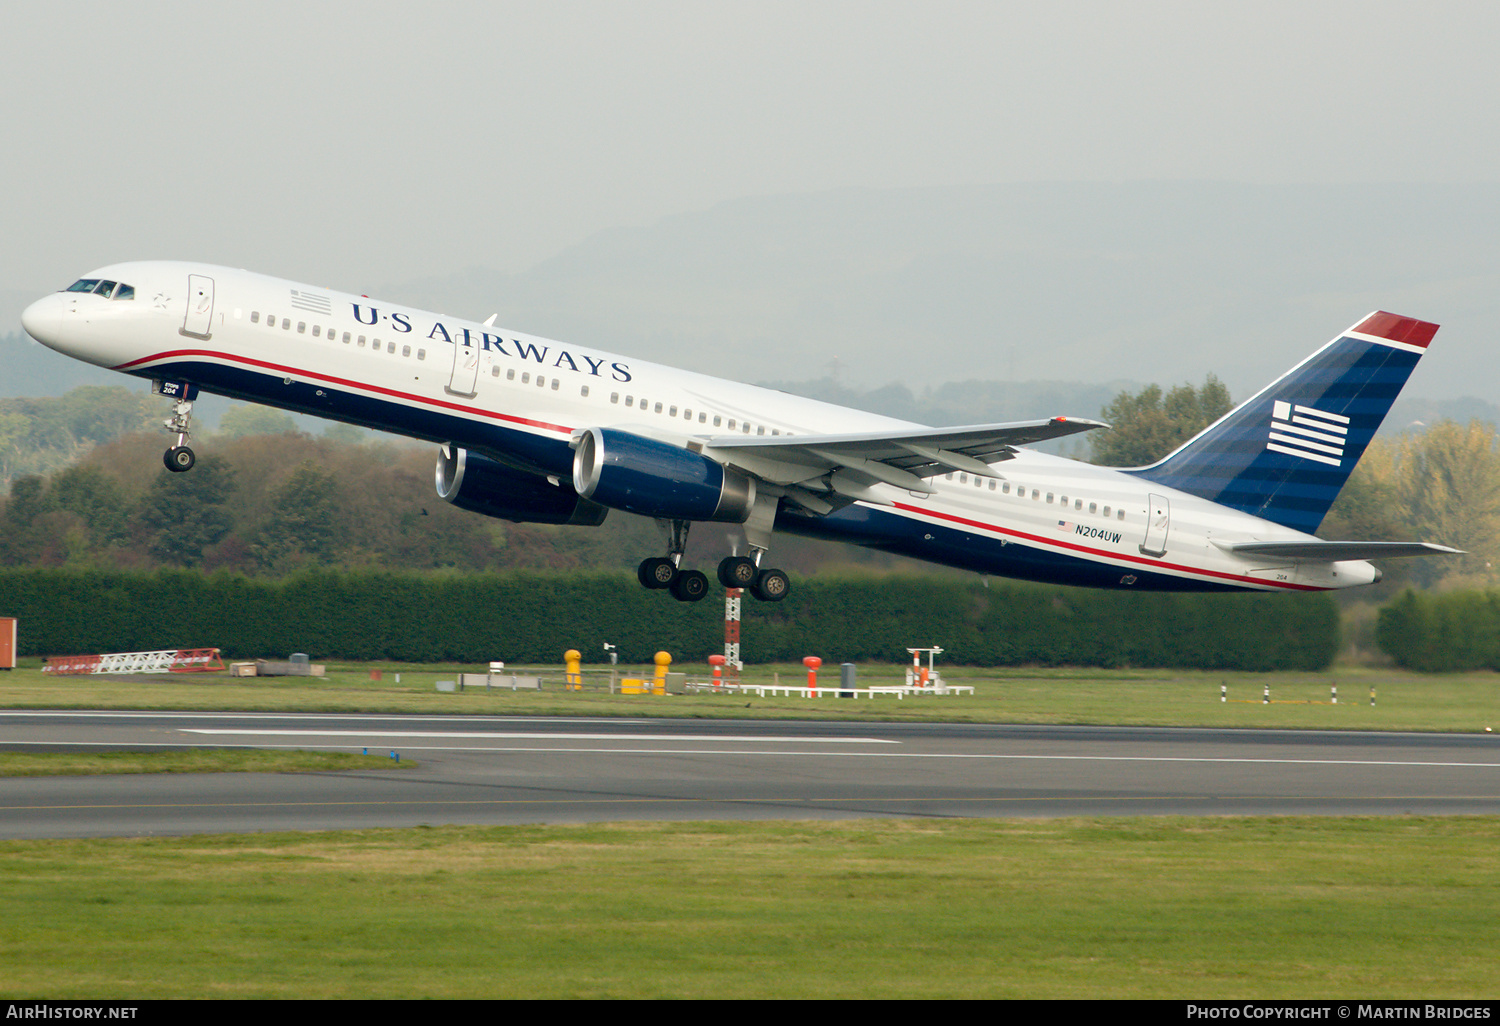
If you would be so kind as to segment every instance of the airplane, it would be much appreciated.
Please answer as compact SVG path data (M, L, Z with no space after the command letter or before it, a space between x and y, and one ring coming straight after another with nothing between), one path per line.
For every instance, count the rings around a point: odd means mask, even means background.
M841 540L986 575L1114 589L1291 592L1341 589L1381 580L1370 559L1459 552L1429 543L1325 541L1313 535L1438 328L1432 323L1383 312L1370 314L1162 460L1143 468L1105 468L1035 451L1026 445L1108 426L1076 417L936 428L495 327L496 315L480 323L237 269L186 262L130 262L101 267L24 310L22 324L34 339L70 357L142 378L172 403L166 469L185 473L196 461L189 442L193 401L204 391L437 443L435 483L439 497L467 511L518 522L598 526L612 509L652 518L662 526L666 551L639 563L639 583L685 601L700 601L711 588L705 572L681 566L692 523L741 524L749 553L727 555L717 566L718 583L770 602L784 600L792 585L783 570L761 565L777 531Z

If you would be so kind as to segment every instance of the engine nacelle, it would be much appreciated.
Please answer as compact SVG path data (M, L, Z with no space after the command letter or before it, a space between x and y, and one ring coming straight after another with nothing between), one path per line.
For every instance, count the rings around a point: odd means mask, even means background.
M446 501L464 510L511 521L560 525L597 526L603 522L609 510L580 496L566 483L553 484L544 477L517 470L487 457L455 446L442 446L439 451L435 474L437 495Z
M579 438L574 457L573 486L581 497L614 508L654 518L744 523L755 505L755 478L684 448L615 429L590 428Z

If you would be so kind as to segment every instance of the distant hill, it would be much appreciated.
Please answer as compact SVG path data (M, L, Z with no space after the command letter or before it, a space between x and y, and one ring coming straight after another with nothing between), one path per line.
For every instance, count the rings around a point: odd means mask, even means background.
M1259 388L1372 309L1387 309L1440 322L1444 327L1411 384L1417 395L1500 398L1493 334L1500 316L1500 184L1287 186L1172 181L1168 183L1049 183L831 192L737 200L638 227L606 230L524 272L507 274L480 269L391 285L378 292L402 303L482 319L496 312L503 326L742 380L816 378L836 359L842 381L867 389L897 382L915 388L952 381L1029 380L1199 382L1212 371L1239 397Z

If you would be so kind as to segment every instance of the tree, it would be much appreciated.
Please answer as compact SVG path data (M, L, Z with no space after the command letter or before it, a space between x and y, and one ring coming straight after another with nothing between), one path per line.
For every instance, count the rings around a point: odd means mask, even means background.
M1492 584L1493 561L1500 556L1500 457L1495 426L1475 420L1463 427L1451 421L1439 421L1423 433L1404 436L1397 449L1393 491L1394 501L1408 527L1422 540L1437 542L1465 550L1465 555L1423 561L1417 576L1423 583L1430 584L1446 574L1463 574L1478 583Z
M297 428L291 416L279 410L255 404L234 406L220 417L219 436L225 439L264 434L296 434Z
M96 466L76 465L54 476L49 489L51 505L77 515L86 524L89 543L94 547L103 547L123 540L127 526L127 503L121 486Z
M306 562L327 565L333 563L345 544L348 534L348 518L340 509L340 492L337 480L332 474L320 470L310 461L304 461L274 496L271 514L251 545L251 551L264 569L278 573L284 573Z
M1129 467L1150 464L1166 456L1229 411L1232 405L1228 389L1211 373L1199 389L1187 384L1177 386L1163 396L1160 386L1150 385L1135 394L1120 392L1101 412L1101 418L1111 425L1110 429L1097 431L1090 435L1092 462L1099 465Z
M162 469L142 499L140 521L148 535L148 548L152 556L170 565L195 568L203 562L205 551L225 538L235 523L229 504L234 488L235 476L226 460L214 453L200 458L191 473L175 474Z

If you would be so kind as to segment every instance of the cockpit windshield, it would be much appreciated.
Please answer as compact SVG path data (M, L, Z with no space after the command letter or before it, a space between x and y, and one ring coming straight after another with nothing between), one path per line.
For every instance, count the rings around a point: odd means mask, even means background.
M112 281L97 279L80 279L64 291L76 293L91 293L99 295L103 298L119 300L133 300L135 296L135 289L129 285Z

